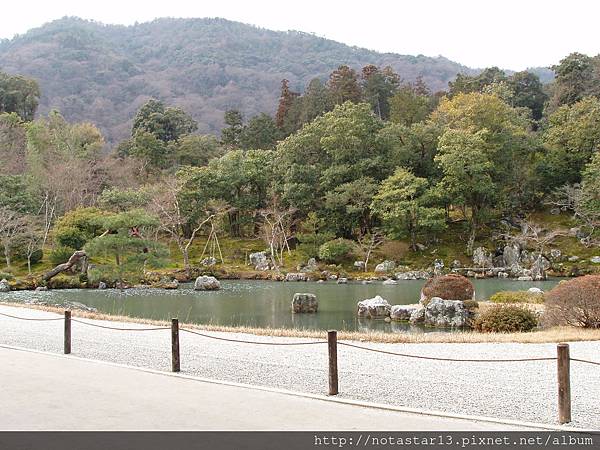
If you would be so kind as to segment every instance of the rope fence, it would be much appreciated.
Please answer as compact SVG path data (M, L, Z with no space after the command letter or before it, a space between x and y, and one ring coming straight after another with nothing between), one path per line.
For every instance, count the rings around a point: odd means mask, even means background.
M303 342L271 342L246 340L220 337L180 327L178 319L173 317L170 326L143 328L123 328L106 326L72 318L70 310L64 310L64 317L50 318L35 318L21 317L0 312L0 316L27 321L64 321L64 354L71 354L71 326L73 322L88 326L117 331L146 331L171 330L172 372L180 372L180 356L179 335L180 331L205 338L235 343L258 345L283 346L291 346L327 344L328 348L328 361L329 395L335 395L339 394L337 360L337 349L338 345L365 351L413 359L449 362L474 363L508 363L542 361L557 361L557 369L559 424L571 422L571 400L570 361L600 366L600 362L570 357L569 345L564 343L557 344L557 357L520 358L502 359L467 359L435 357L402 353L372 348L347 342L337 341L337 331L331 330L327 332L327 340L323 340Z

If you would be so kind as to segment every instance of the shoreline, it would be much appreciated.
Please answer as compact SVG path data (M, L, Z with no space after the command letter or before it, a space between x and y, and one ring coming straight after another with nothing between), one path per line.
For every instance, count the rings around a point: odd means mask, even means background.
M570 327L556 327L523 333L482 333L471 331L438 331L423 333L407 333L359 332L338 330L338 340L344 340L390 344L439 344L490 343L512 343L535 344L566 342L600 341L600 329L589 329ZM199 330L230 333L240 333L258 336L308 338L326 338L327 331L283 328L237 327L218 325L190 323L180 322L181 326ZM162 326L170 326L170 321L107 314L107 313L72 310L72 316L75 317L114 322L121 322ZM65 309L60 307L12 302L0 302L0 305L63 314Z

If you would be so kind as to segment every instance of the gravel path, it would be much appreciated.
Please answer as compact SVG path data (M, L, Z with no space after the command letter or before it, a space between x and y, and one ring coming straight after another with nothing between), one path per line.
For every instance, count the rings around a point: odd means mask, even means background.
M556 362L542 361L510 363L463 363L410 359L338 346L340 397L432 410L556 424L557 409ZM327 391L327 345L279 346L239 344L211 339L180 332L182 373L203 377L322 394ZM73 323L72 355L168 371L170 367L170 332L166 330L138 332L109 330ZM428 356L477 359L482 358L510 358L555 357L556 344L381 344L359 343L372 348ZM573 426L600 430L600 366L571 362ZM23 321L0 316L0 344L17 346L58 353L62 352L63 321ZM571 357L600 361L600 342L576 342L571 344ZM299 342L298 338L277 338L231 333L206 332L215 336L266 342ZM0 305L0 312L30 318L58 317L54 313ZM149 325L84 320L88 322L116 327L145 328Z

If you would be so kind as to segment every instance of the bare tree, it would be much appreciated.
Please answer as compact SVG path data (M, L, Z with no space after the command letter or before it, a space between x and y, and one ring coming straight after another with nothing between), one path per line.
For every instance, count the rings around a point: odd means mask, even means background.
M358 242L358 246L361 252L364 256L364 271L367 272L368 270L368 263L371 255L374 250L383 243L383 239L381 235L376 232L365 234L359 237Z
M159 219L159 225L158 230L167 233L176 244L183 257L185 271L189 274L191 267L189 255L190 249L197 235L205 225L210 224L211 228L211 237L215 228L213 223L216 213L208 208L204 211L204 215L198 218L191 218L186 214L181 205L179 197L183 185L182 181L176 178L167 178L161 182L155 190L150 203L150 207L152 211ZM186 230L191 228L190 232L186 234Z
M24 223L24 218L20 213L5 207L0 207L0 238L4 251L6 265L7 269L11 269L11 262L12 246L17 236L23 231Z
M269 207L260 211L259 213L262 220L262 235L263 239L270 249L272 263L274 268L279 272L279 267L284 265L284 255L286 251L291 254L288 240L291 235L291 228L293 224L293 209L284 209L280 207L278 201L274 199Z

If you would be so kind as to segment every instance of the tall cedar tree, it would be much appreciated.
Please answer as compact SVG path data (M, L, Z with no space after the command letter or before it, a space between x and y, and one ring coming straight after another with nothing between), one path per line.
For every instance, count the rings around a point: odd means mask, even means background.
M276 124L279 129L282 129L284 126L285 120L293 104L295 98L299 96L299 93L294 92L289 89L289 80L283 78L281 89L281 94L277 111L276 116Z

